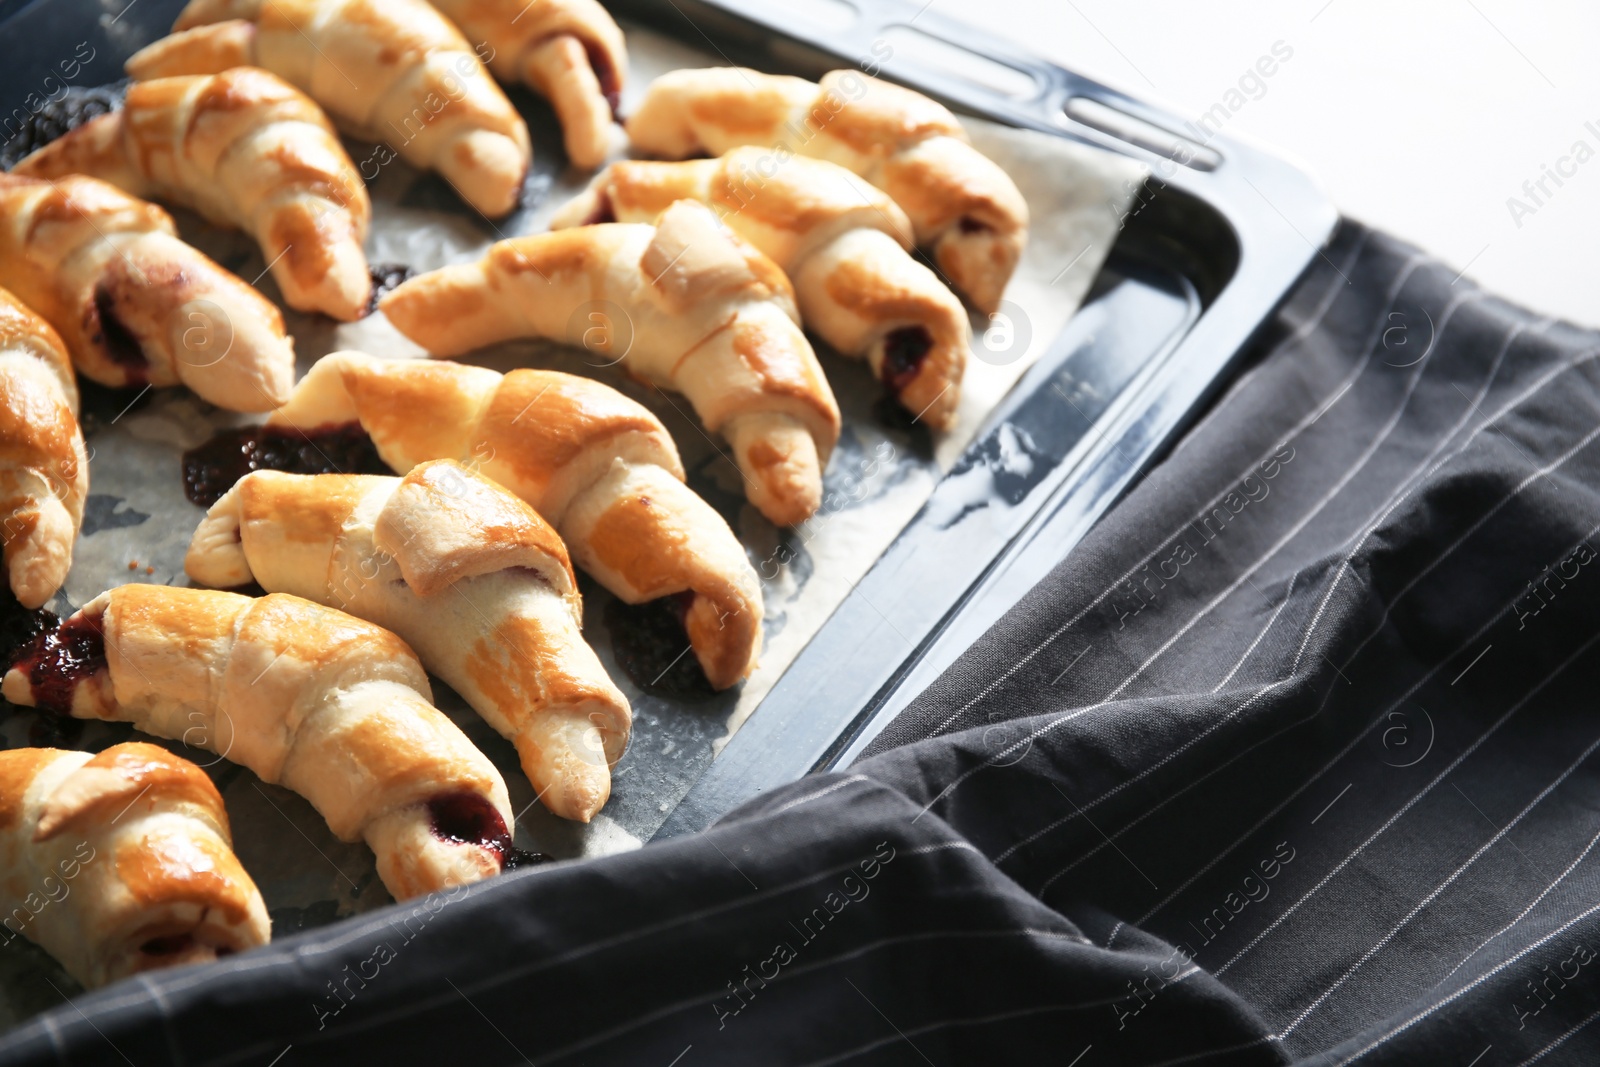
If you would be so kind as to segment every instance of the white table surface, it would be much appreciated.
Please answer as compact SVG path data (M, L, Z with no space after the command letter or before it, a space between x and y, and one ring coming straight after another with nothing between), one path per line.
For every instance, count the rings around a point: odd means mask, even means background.
M1600 4L1593 0L1068 0L932 0L931 11L976 23L1078 72L1160 104L1193 121L1213 107L1279 41L1294 53L1227 121L1226 132L1270 146L1317 174L1343 212L1417 243L1492 290L1533 309L1600 327ZM1522 187L1543 177L1545 166L1570 171L1559 188L1549 177L1537 204ZM1581 165L1572 153L1581 140L1594 155ZM1532 209L1513 219L1512 196Z

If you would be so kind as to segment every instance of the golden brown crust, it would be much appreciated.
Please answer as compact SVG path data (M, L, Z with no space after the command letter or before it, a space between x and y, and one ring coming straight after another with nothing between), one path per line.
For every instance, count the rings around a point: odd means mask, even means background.
M195 208L213 221L238 227L256 236L289 305L349 320L362 316L372 286L361 247L371 216L366 189L320 108L299 90L262 69L238 67L216 74L162 78L131 86L123 110L96 119L39 150L17 165L15 173L50 179L81 172L115 183L131 193L156 195ZM293 244L296 251L279 258Z
M617 224L589 226L498 242L479 263L446 268L408 280L379 302L394 326L436 354L453 355L477 345L517 337L545 337L585 344L598 354L622 360L640 379L683 392L707 427L737 440L734 457L749 480L760 476L750 451L765 437L793 460L786 478L752 488L752 500L774 521L792 522L811 513L820 497L821 469L839 435L838 407L810 346L796 324L793 288L779 267L720 224L705 205L682 200L664 213L656 226ZM595 335L586 307L616 305L625 321ZM777 443L797 431L813 438L808 450Z
M689 619L716 619L716 624L691 628L692 646L711 683L719 689L735 684L752 670L760 644L761 602L759 583L739 543L722 518L682 483L683 468L668 432L647 408L593 380L551 371L520 368L507 374L442 361L380 360L357 353L336 353L321 360L298 386L293 399L268 422L304 430L356 422L370 434L383 460L402 472L430 459L453 458L506 487L550 520L572 551L574 561L629 604L690 591L705 608L690 607Z
M150 969L211 960L267 942L271 927L259 892L232 852L221 797L202 770L156 746L136 742L113 746L98 755L49 749L25 749L0 753L0 906L10 931L22 933L54 955L71 975L90 988ZM57 882L70 882L70 890L41 905L41 893Z
M525 83L551 100L562 126L568 158L576 166L590 170L604 160L613 113L626 82L628 62L623 36L613 19L596 0L440 0L435 6L458 26L501 81Z
M910 218L918 244L930 250L952 284L984 312L994 312L1022 254L1029 222L1027 205L1009 176L970 145L957 119L943 106L915 92L848 70L830 72L817 84L757 72L718 69L674 71L654 81L626 125L632 142L642 153L679 159L701 152L717 155L742 145L827 159L845 166L888 193Z
M131 722L145 731L211 750L305 796L342 840L367 839L377 853L379 873L396 896L470 882L498 870L499 844L446 841L426 832L428 801L465 792L479 796L512 830L512 818L502 778L453 723L431 706L427 678L411 647L392 632L325 606L281 593L255 598L211 590L132 584L109 591L82 610L100 616L110 683L82 680L72 702L73 715ZM187 802L192 815L213 820L221 837L227 839L227 819L208 777L153 746L122 746L116 763L91 762L54 795L62 811L47 810L39 822L39 839L55 836L122 805ZM167 879L164 859L129 857L124 881ZM28 704L34 696L18 671L4 682L7 695ZM399 869L407 872L404 885L389 878Z
M196 0L179 17L180 32L146 47L128 61L128 73L139 79L214 73L242 65L260 66L288 80L323 106L346 133L364 140L387 140L401 157L419 168L438 170L477 210L496 218L514 208L532 157L526 126L455 26L422 0L280 0L223 5Z
M609 166L585 192L555 214L552 225L559 229L583 225L603 216L624 223L649 223L676 199L693 199L712 207L723 223L765 255L791 279L804 325L844 354L868 360L874 372L913 415L939 430L953 422L971 340L966 312L944 283L905 251L912 245L912 228L904 213L887 195L836 163L802 157L782 157L770 150L751 146L733 149L719 158L676 162L624 161ZM899 365L920 341L904 341L899 331L917 331L926 352L913 367Z
M620 756L630 720L629 706L579 632L581 607L565 551L551 542L549 528L507 490L447 459L422 465L404 478L289 475L261 470L245 477L213 507L195 534L185 565L192 579L212 584L253 578L269 590L297 593L390 629L412 644L423 662L524 753L526 736L545 734L551 720L601 713L618 744L610 761ZM523 767L554 813L587 822L605 797L592 789L576 790L563 780L565 759L528 762ZM609 771L603 766L585 771L585 779Z
M467 476L454 460L433 460L416 466L403 477L375 526L375 546L395 557L407 582L419 596L432 596L461 580L514 567L526 567L541 574L570 599L575 615L580 608L568 552L556 531L526 503L485 479Z
M114 856L115 869L123 884L141 906L186 903L202 909L215 909L228 924L244 923L256 898L254 886L232 851L214 839L196 838L181 834L151 834L117 849Z
M59 336L44 320L0 288L0 547L10 589L25 607L38 608L50 599L65 579L88 492L88 463L76 413L78 396L67 354Z
M10 832L19 826L26 812L25 792L40 770L54 762L58 754L56 750L40 748L24 748L0 751L0 832Z
M67 831L82 834L87 823L105 821L137 804L145 812L161 804L185 803L214 825L224 842L229 841L229 824L221 797L208 776L196 766L156 746L141 742L130 742L115 746L95 756L49 797L40 810L33 841L45 841ZM242 914L229 921L239 922Z
M650 411L613 389L576 376L535 369L519 369L506 374L483 409L477 428L481 449L476 441L471 454L492 457L496 474L510 468L516 476L507 481L536 507L542 507L550 481L586 454L607 450L608 443L626 437L647 440L651 461L682 477L682 469L675 446L663 425Z
M93 380L112 386L185 384L217 405L244 412L270 409L283 401L293 381L294 355L279 310L247 284L177 238L168 213L106 183L80 175L49 180L0 174L0 279L60 331L77 369Z

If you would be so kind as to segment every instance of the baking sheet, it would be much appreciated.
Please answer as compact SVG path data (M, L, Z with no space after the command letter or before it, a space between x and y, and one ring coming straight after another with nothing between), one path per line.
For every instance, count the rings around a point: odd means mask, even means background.
M936 439L887 405L865 365L818 348L844 417L844 431L826 474L823 509L800 528L776 530L744 501L738 472L694 420L683 398L653 391L575 350L542 343L503 344L466 360L503 371L531 364L597 377L642 402L662 418L680 447L691 485L727 518L763 579L766 618L761 667L741 688L698 701L643 692L618 666L606 618L611 596L584 578L585 633L634 706L632 745L615 770L611 801L588 827L550 817L534 800L511 747L441 684L435 700L501 768L517 811L516 844L564 859L635 849L652 835L705 767L921 505L978 431L991 407L1049 345L1083 300L1147 171L1138 163L1061 139L969 120L972 140L1015 178L1032 211L1031 242L997 321L974 321L974 348L955 429ZM201 512L183 494L179 455L221 429L251 420L212 408L180 390L116 393L91 387L84 396L92 490L72 573L52 609L64 615L110 586L135 581L187 585L181 560ZM208 767L226 799L239 857L261 887L278 937L389 903L365 845L339 843L306 801L214 756L173 743L169 747ZM364 143L346 142L352 159L369 175L375 215L368 251L372 264L401 263L419 271L478 257L494 239L544 230L550 213L585 186L590 175L561 168L559 130L545 104L517 89L511 95L528 120L537 155L524 208L493 223L467 209L442 180L417 172ZM423 355L379 315L351 325L288 312L302 373L319 355L347 347L398 359ZM38 979L41 971L65 993L77 988L45 954L18 939L0 953L0 1026L60 1002ZM125 726L67 721L19 710L0 726L6 746L41 744L98 749L133 735ZM655 75L678 67L720 65L724 59L635 26L625 25L633 64L623 112ZM277 300L278 294L253 243L176 211L184 237ZM615 155L626 147L618 129Z

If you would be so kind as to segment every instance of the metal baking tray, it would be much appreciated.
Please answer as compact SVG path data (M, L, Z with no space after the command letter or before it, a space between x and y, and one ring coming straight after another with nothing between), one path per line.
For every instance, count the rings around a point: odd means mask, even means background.
M610 5L625 25L676 40L689 64L732 63L812 77L871 55L880 75L927 92L965 115L1114 153L1152 170L1080 311L1049 342L916 512L728 739L723 721L731 696L686 708L627 689L636 712L635 740L606 813L635 841L693 832L751 796L810 772L846 764L923 688L1074 544L1181 431L1331 234L1337 214L1313 181L1289 164L1222 135L1196 144L1179 118L1048 63L918 4L884 0L618 0ZM243 861L262 883L279 935L324 924L387 902L361 846L340 846L306 804L224 764L212 768L239 829L272 803L275 831L235 836ZM184 0L0 0L0 125L42 87L63 82L62 57L76 57L69 83L84 88L118 80L125 56L166 32ZM914 427L873 425L865 371L823 354L856 440L834 463L858 463L873 441L890 440L914 459L904 468L920 478L933 468L926 434ZM101 395L89 434L97 494L176 453L115 435L123 396ZM119 537L159 569L153 580L182 580L175 568L192 528L118 527L142 503L134 497L104 503L96 537ZM518 842L566 858L607 850L536 808L519 819ZM560 138L545 106L514 90L540 150L532 186L560 193L564 179L548 162ZM445 692L439 704L503 767L517 809L532 797L502 742ZM340 874L273 883L280 853L305 850L303 836ZM176 211L185 236L248 279L262 265L247 241L212 246L193 236L194 219ZM606 594L586 584L586 629L608 666ZM691 463L691 484L731 518L739 512L737 494ZM60 1002L47 991L18 1003L7 973L0 1024ZM302 348L327 349L331 327L292 313L287 318ZM96 726L53 743L99 748L121 738ZM568 353L544 362L631 388ZM696 434L693 423L653 403L682 446ZM155 403L217 427L230 421L165 397ZM753 555L770 557L775 546L755 540L735 521ZM404 193L404 205L428 200L425 180Z

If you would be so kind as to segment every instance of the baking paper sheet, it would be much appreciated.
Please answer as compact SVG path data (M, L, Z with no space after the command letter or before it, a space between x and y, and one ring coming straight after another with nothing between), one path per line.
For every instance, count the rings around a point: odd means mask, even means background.
M585 578L586 635L632 702L635 720L631 746L615 770L611 801L589 827L553 818L536 804L511 747L449 691L436 683L436 701L499 766L511 791L518 846L567 859L635 848L652 835L722 746L919 508L984 422L985 415L1046 348L1077 309L1114 240L1121 217L1147 173L1140 164L1061 139L968 120L973 141L1016 179L1033 213L1029 247L997 321L974 320L975 345L956 428L937 439L886 408L866 366L818 348L844 417L844 431L827 472L823 509L802 527L780 532L744 501L738 473L677 396L657 393L574 349L522 342L483 351L466 360L502 370L532 364L597 377L642 402L662 418L680 447L691 485L727 518L763 579L766 617L761 667L741 688L699 702L642 693L617 666L604 618L609 595ZM135 581L186 585L182 557L202 512L184 497L179 456L220 429L250 420L211 408L178 388L137 396L90 388L85 400L92 490L72 573L52 608L63 616L110 586ZM308 802L208 753L171 745L210 770L226 800L239 857L263 890L278 937L389 903L365 845L338 842ZM464 207L449 187L367 144L348 142L351 157L370 178L375 217L367 251L373 264L400 263L419 271L478 257L495 239L544 230L550 213L585 186L590 175L558 168L559 131L547 107L522 91L512 93L534 137L536 160L525 208L493 224ZM77 987L46 955L18 938L0 953L0 1027L60 1003L40 974L69 994ZM288 312L303 373L318 356L344 347L400 359L423 355L380 316L346 325ZM126 727L16 712L2 726L6 745L42 744L98 749L133 735ZM629 25L632 99L655 75L678 67L719 65L723 59ZM178 212L184 236L275 299L279 296L253 243Z

